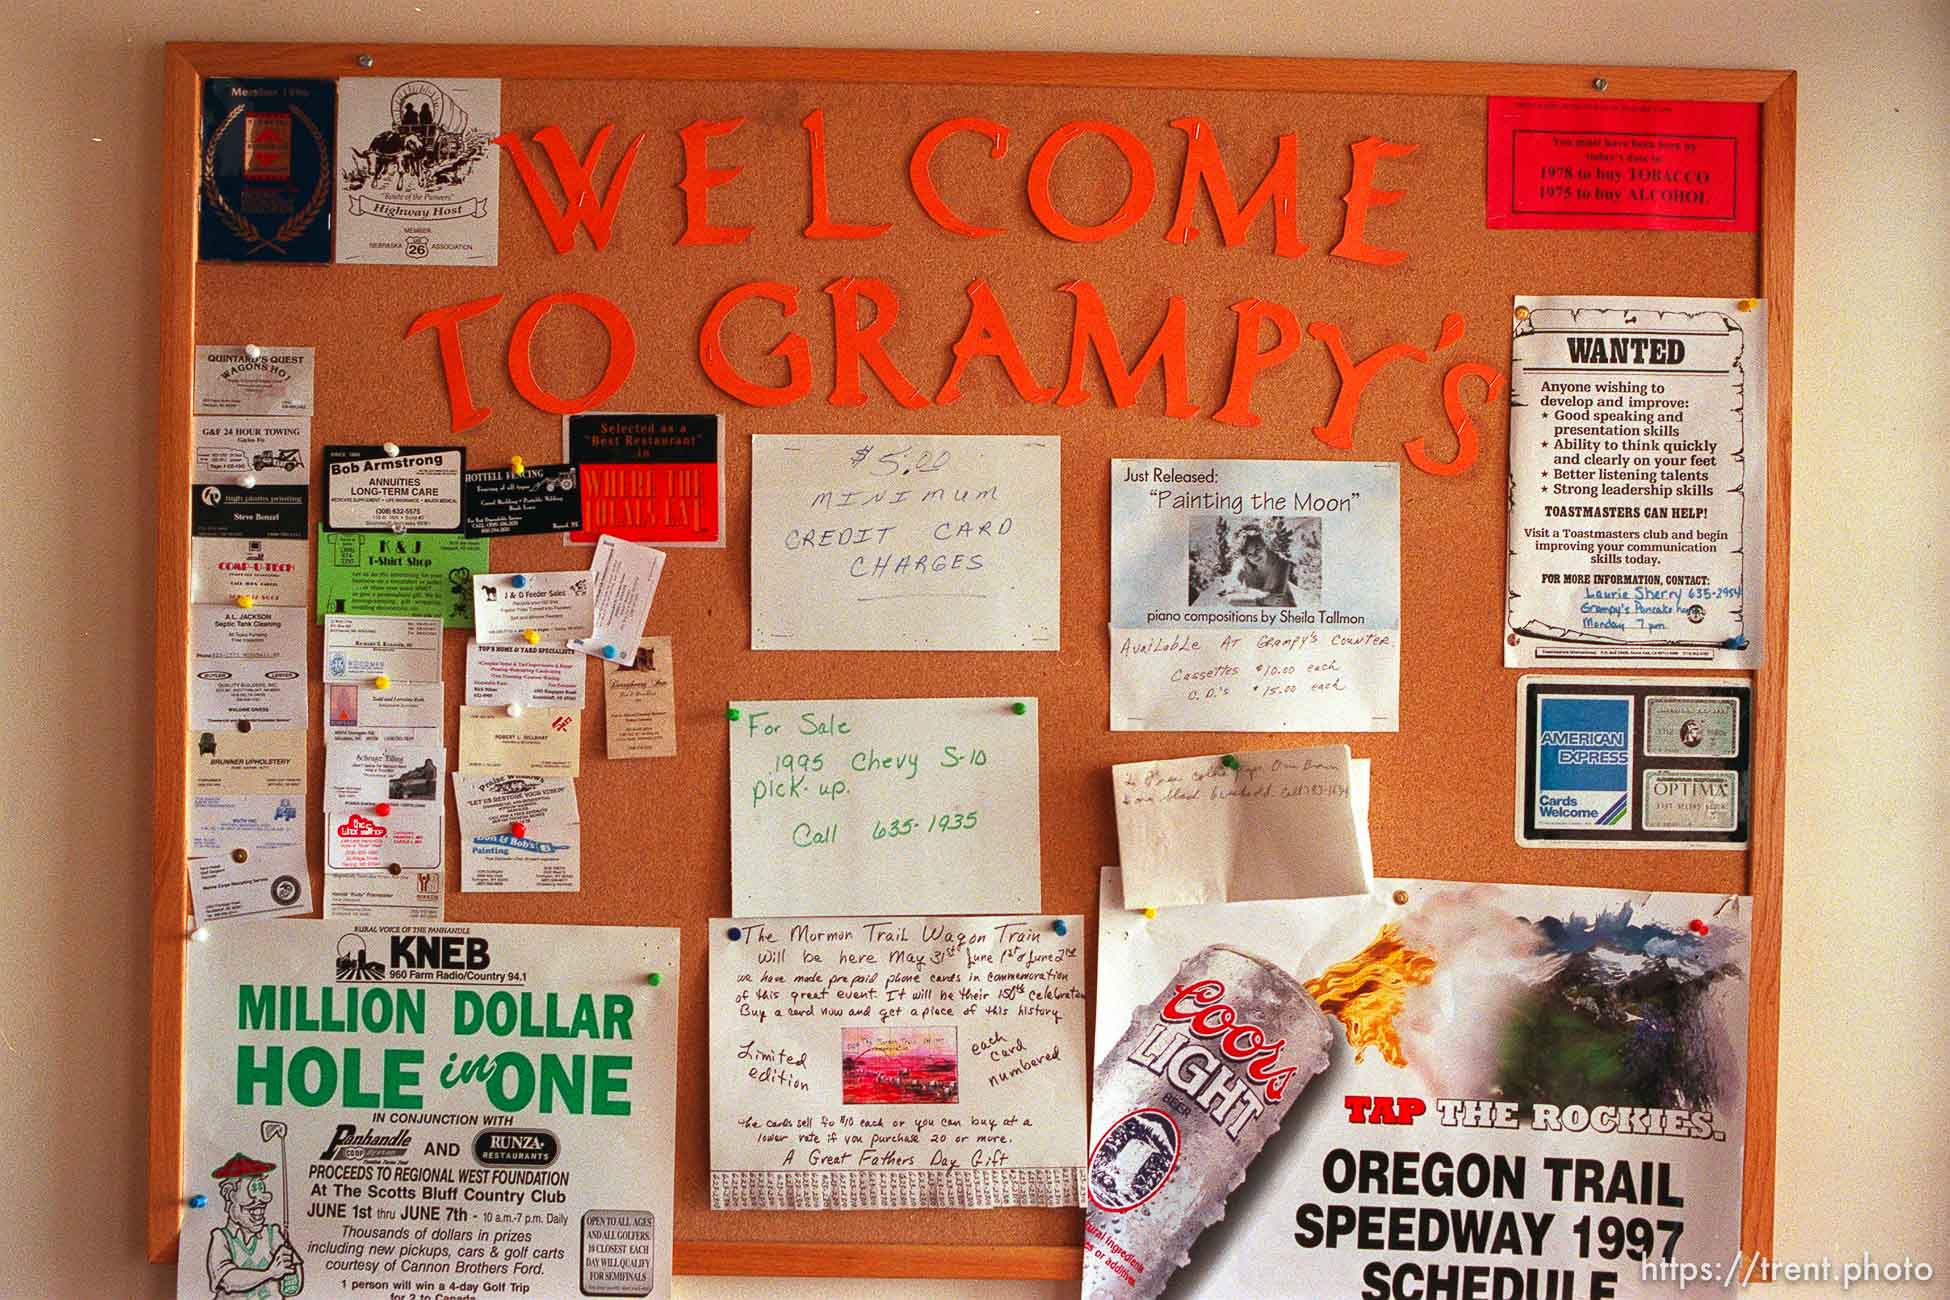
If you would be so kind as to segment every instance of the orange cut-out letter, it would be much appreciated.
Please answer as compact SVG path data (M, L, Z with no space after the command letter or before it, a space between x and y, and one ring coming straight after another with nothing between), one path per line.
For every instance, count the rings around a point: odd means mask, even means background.
M617 392L629 376L635 361L636 341L632 324L614 302L595 294L568 291L551 294L535 302L520 317L510 339L508 361L510 377L518 393L537 408L552 414L573 414L593 408ZM543 318L558 305L572 305L588 311L605 327L609 342L609 358L604 372L592 389L580 398L564 399L544 390L534 376L532 365L532 339Z
M1493 367L1477 362L1467 362L1451 367L1444 377L1443 391L1444 409L1457 440L1457 452L1449 462L1437 462L1427 455L1423 438L1419 436L1404 443L1405 456L1416 468L1435 476L1457 476L1475 464L1479 449L1479 433L1462 401L1462 384L1468 377L1482 379L1485 385L1485 402L1493 402L1505 386L1505 376Z
M711 168L708 162L708 143L711 138L731 134L747 120L742 116L721 121L698 120L680 130L685 163L684 176L679 185L685 196L686 222L684 231L677 242L681 246L741 244L749 239L752 227L726 227L709 224L708 197L710 189L726 184L742 173L742 167Z
M1280 304L1254 299L1248 299L1232 305L1237 316L1234 359L1226 402L1212 415L1214 420L1245 428L1257 427L1262 419L1250 410L1253 388L1260 373L1288 359L1298 347L1301 337L1299 324L1292 312ZM1276 326L1277 340L1271 348L1261 350L1258 346L1263 324L1269 320Z
M775 282L756 281L737 286L717 300L699 334L699 358L705 373L723 391L746 404L763 407L780 406L799 400L810 391L809 349L803 337L789 331L768 355L785 359L788 366L788 382L779 386L760 385L747 380L732 367L722 348L722 328L730 313L745 301L758 297L778 304L786 318L797 313L797 286Z
M991 141L990 158L999 160L1005 156L1009 130L1006 126L983 118L965 117L944 121L929 131L918 144L910 161L909 172L911 187L924 212L938 225L951 233L970 238L981 238L1003 233L1003 228L975 226L962 219L948 207L933 183L930 166L934 153L948 137L963 131L973 132L984 136Z
M830 220L824 120L823 109L815 109L801 122L809 137L810 162L811 220L804 233L808 239L863 239L885 235L892 224L865 224L835 223Z
M1032 404L1047 402L1055 392L1038 385L1022 356L1005 316L985 280L977 279L968 286L971 309L964 331L952 348L956 359L942 387L935 396L935 403L942 405L952 404L961 397L961 377L970 360L983 356L995 357L1000 361L1019 395Z
M1155 194L1155 170L1147 149L1132 133L1112 123L1099 121L1074 121L1061 126L1048 137L1033 159L1028 178L1028 196L1032 210L1048 232L1071 242L1101 242L1132 227L1148 210ZM1109 219L1093 227L1076 224L1057 211L1050 193L1050 179L1058 156L1070 142L1087 133L1099 134L1115 145L1124 156L1131 175L1125 201Z
M489 417L492 408L476 406L472 397L459 338L459 323L490 311L502 300L502 295L497 294L453 306L429 310L414 320L406 332L407 339L428 328L435 330L450 407L450 433L458 434L479 425Z
M1327 346L1340 381L1340 387L1327 425L1313 427L1315 436L1328 446L1347 451L1353 444L1353 426L1358 414L1360 398L1365 389L1388 364L1405 358L1426 363L1429 357L1422 349L1402 343L1388 345L1355 364L1344 346L1338 325L1322 322L1310 322L1307 333Z
M1379 159L1406 157L1420 147L1413 144L1399 144L1371 136L1352 145L1353 169L1350 187L1344 198L1346 210L1342 238L1332 251L1332 255L1381 266L1394 265L1408 257L1404 250L1377 247L1365 242L1365 222L1371 208L1395 204L1406 194L1403 190L1378 190L1373 187L1375 169Z
M912 410L928 404L927 398L904 376L886 352L883 340L898 318L898 297L888 284L878 279L843 277L827 286L825 292L832 298L835 342L835 373L829 403L838 406L857 406L867 401L860 385L859 364L864 361L901 406ZM874 318L863 325L858 319L858 301L862 296L874 305Z
M1187 156L1176 213L1165 240L1184 245L1199 233L1193 225L1199 187L1203 184L1220 227L1221 241L1228 248L1243 242L1260 211L1271 203L1274 213L1275 255L1291 258L1303 255L1308 249L1298 233L1297 191L1298 187L1297 134L1280 135L1273 164L1243 207L1237 204L1211 128L1198 117L1175 118L1171 124L1187 134Z
M1096 352L1116 408L1129 408L1154 369L1162 368L1166 400L1164 415L1173 418L1191 418L1199 409L1188 397L1186 358L1186 306L1184 298L1175 294L1169 299L1165 318L1146 351L1131 368L1126 368L1099 293L1089 281L1077 280L1061 287L1077 300L1066 383L1054 402L1059 406L1072 406L1089 400L1083 383L1091 351Z
M558 253L566 254L572 250L577 226L586 226L596 250L607 248L613 222L644 135L639 133L629 145L612 174L607 191L598 200L592 175L614 126L606 123L596 134L585 159L577 159L562 129L548 124L533 136L550 162L566 202L558 209L516 133L505 133L494 138L511 159Z

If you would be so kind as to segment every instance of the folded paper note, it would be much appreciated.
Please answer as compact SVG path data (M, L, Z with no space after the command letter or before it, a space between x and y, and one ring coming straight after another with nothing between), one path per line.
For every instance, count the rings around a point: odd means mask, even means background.
M1366 892L1368 880L1347 746L1323 746L1116 765L1112 773L1125 906L1136 908L1251 900L1323 897Z

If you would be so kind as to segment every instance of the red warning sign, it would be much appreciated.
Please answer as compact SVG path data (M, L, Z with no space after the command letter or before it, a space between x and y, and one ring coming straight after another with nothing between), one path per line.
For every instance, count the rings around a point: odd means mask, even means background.
M1487 226L1492 229L1638 229L1756 231L1759 225L1760 119L1758 104L1666 101L1609 101L1491 97L1488 104Z

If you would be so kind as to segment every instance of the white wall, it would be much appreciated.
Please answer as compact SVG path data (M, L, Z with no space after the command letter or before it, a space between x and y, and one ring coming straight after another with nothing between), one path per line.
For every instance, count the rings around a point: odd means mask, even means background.
M1950 1273L1945 1120L1946 895L1939 827L1948 821L1946 601L1950 586L1946 365L1950 5L1830 3L1451 3L1128 0L1085 6L1054 0L934 0L930 3L540 5L519 0L344 0L314 9L236 0L3 0L8 59L0 74L7 165L0 191L0 293L16 301L1 323L0 630L6 646L0 682L0 838L11 975L0 1004L0 1296L165 1296L169 1280L142 1262L153 453L160 48L165 39L878 45L1780 67L1801 71L1791 734L1778 1244L1782 1256L1911 1254L1938 1267L1937 1295ZM1040 1297L1075 1293L1067 1287L685 1281L682 1297Z

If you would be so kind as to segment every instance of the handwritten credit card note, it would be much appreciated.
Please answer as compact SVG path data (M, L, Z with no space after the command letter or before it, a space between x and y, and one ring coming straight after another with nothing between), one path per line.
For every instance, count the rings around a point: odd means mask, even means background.
M1368 732L1397 730L1400 662L1400 467L1390 464L1252 460L1111 461L1111 730Z
M1115 765L1112 772L1125 907L1136 908L1251 900L1318 897L1365 893L1368 887L1358 818L1348 748L1341 745Z
M751 915L870 914L888 907L958 913L1019 912L1041 905L1038 716L1034 699L890 699L862 700L733 701L737 716L729 723L733 907Z
M977 1208L1081 1205L1087 1079L1081 916L915 917L712 920L710 943L711 1196L713 1209Z
M981 436L884 438L842 435L753 437L752 648L758 650L1058 650L1059 644L1060 560L1060 447L1056 437Z

